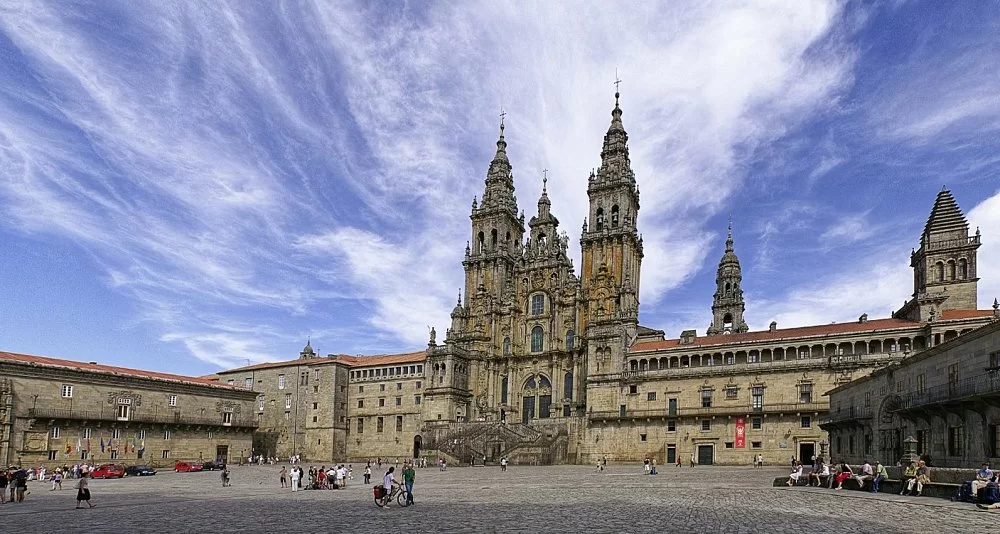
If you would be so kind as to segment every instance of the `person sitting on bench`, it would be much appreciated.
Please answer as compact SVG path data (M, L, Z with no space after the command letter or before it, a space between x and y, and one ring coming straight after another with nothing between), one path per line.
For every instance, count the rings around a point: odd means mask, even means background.
M903 473L903 477L900 484L901 490L898 494L902 495L908 491L907 487L908 487L910 480L914 480L916 478L917 468L917 463L911 460L908 464Z
M868 460L865 460L861 468L861 473L855 476L857 482L860 490L864 490L864 485L866 481L873 481L874 479L873 467Z
M814 481L817 487L824 486L830 476L830 466L824 463L819 465L819 471L814 470L809 475L809 485L812 486Z
M971 495L974 500L977 498L979 490L986 487L989 482L993 479L994 475L993 471L990 468L989 462L983 462L981 469L977 470L975 479L971 481Z
M920 460L917 465L916 477L910 480L907 484L906 492L910 493L913 489L915 485L916 491L915 496L921 496L924 483L925 484L930 483L929 473L929 469L923 460Z
M794 466L787 483L788 486L795 486L803 473L803 467L800 463Z
M835 489L838 490L842 489L842 485L844 481L854 476L854 474L849 465L845 463L841 463L839 468L839 472L836 477L836 483L837 485Z

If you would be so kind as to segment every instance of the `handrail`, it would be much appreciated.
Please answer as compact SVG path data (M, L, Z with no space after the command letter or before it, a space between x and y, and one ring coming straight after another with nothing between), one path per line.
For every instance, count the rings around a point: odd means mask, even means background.
M251 418L238 418L234 416L229 424L224 423L221 414L217 417L209 417L184 415L179 410L168 414L152 413L145 413L134 408L130 411L128 419L118 419L116 411L91 411L54 408L28 408L28 417L70 420L113 421L163 424L224 426L233 427L258 427L258 422Z
M654 417L666 418L717 415L749 415L765 413L769 414L797 412L826 412L829 408L829 404L825 402L812 402L810 403L795 403L765 404L760 407L755 407L744 405L703 407L687 407L679 408L675 411L671 411L666 408L631 410L627 409L623 416L620 410L608 411L594 411L588 412L588 419L628 419Z
M922 390L912 391L900 397L899 403L896 407L896 411L906 410L932 404L954 401L970 397L995 393L1000 393L1000 374L994 371L964 379L934 386Z

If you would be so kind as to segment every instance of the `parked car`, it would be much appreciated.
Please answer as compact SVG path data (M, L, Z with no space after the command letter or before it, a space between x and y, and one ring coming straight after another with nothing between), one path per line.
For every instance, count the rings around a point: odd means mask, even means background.
M125 468L126 475L131 476L148 476L155 475L156 471L148 465L136 465L134 466L130 466Z
M201 463L193 462L177 462L175 465L175 472L191 472L202 471L203 467Z
M115 464L103 464L91 471L91 478L99 479L114 478L123 478L126 474L125 468L121 465Z
M205 461L202 465L203 470L210 470L208 471L217 470L221 470L225 469L226 465L224 461L216 459L206 462Z

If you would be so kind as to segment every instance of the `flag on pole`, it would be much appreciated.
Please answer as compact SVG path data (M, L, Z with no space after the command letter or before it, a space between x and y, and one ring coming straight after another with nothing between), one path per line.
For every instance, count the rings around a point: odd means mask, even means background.
M105 443L102 435L100 443L100 449L103 454L105 451Z

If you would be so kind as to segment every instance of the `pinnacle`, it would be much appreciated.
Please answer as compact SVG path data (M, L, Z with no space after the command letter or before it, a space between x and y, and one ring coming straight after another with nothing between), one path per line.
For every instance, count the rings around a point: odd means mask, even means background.
M932 233L963 229L967 229L968 224L961 210L958 206L950 191L946 189L942 189L938 194L924 230L925 235Z

